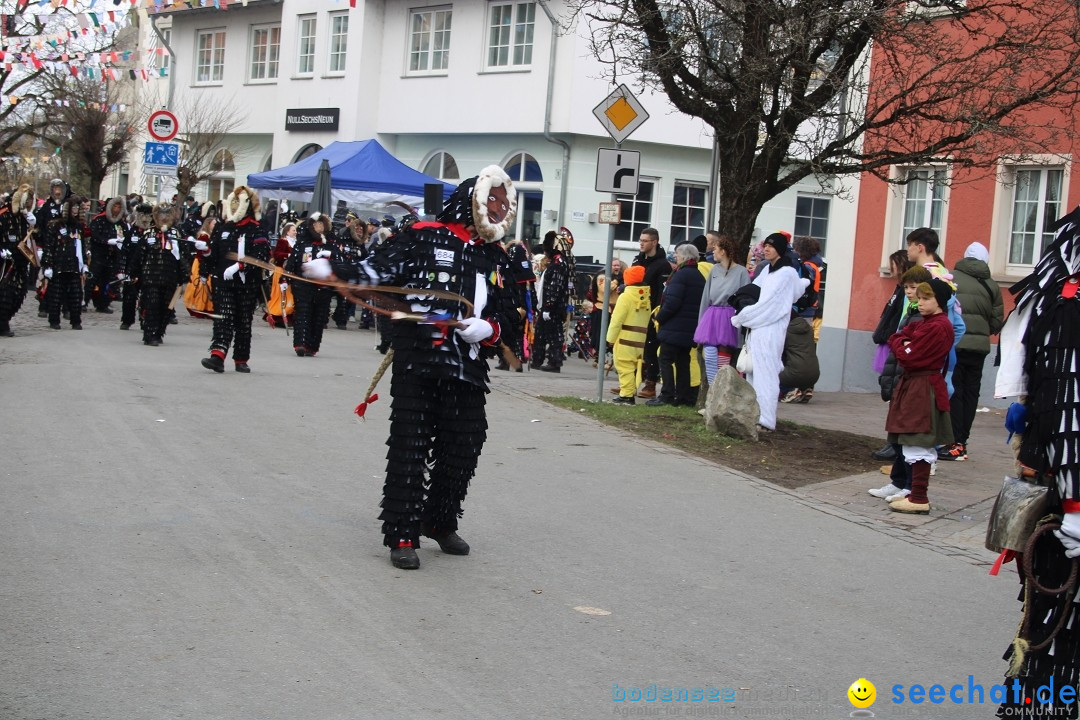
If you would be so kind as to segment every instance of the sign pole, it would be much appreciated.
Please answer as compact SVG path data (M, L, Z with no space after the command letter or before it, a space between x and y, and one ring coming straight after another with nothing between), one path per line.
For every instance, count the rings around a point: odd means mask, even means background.
M597 403L604 403L604 385L607 341L606 339L610 318L609 302L606 296L610 291L612 275L612 265L614 257L614 225L608 225L608 233L605 268L604 273L605 278L603 291L597 293L598 301L602 303L602 310L599 337L594 340L597 350ZM621 149L621 142L616 142L617 149ZM612 201L617 200L616 196L612 194Z

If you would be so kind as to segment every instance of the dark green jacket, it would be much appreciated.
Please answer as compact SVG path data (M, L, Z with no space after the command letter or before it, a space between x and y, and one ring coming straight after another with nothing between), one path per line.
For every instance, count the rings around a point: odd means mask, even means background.
M966 330L956 349L988 354L991 348L989 337L999 333L1004 323L1003 303L1000 287L991 278L990 272L986 262L973 258L964 258L956 264L953 274L957 288L956 295L961 308Z

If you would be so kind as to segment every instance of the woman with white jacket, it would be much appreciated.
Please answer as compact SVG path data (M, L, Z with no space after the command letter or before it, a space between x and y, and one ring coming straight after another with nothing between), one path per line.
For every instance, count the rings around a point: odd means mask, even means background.
M760 413L758 423L764 429L775 430L777 405L779 400L779 375L783 368L782 357L787 329L794 304L803 294L810 280L801 278L790 262L787 236L774 232L763 240L764 259L768 264L752 282L761 288L759 298L753 305L745 306L731 319L732 325L750 330L745 343L752 356L752 370L746 375L756 393Z

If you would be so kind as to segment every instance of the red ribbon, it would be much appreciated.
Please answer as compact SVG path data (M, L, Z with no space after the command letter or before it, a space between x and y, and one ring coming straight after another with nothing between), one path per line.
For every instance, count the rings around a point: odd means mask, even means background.
M359 418L364 419L365 417L367 406L372 403L376 402L379 398L378 394L373 394L355 408L354 412Z

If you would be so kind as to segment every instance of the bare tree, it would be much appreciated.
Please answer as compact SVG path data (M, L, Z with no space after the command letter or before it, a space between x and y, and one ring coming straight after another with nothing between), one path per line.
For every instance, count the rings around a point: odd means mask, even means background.
M118 88L112 83L104 84L99 81L73 78L55 80L48 82L50 94L60 100L60 106L54 109L50 126L42 132L52 137L73 162L72 183L74 189L86 193L88 197L99 198L101 184L112 169L126 160L137 139L137 122L135 109L125 105L121 108Z
M904 179L890 176L892 166L945 159L961 167L989 167L1005 152L1070 151L1076 128L1071 115L1080 90L1080 17L1075 3L1056 0L636 0L572 0L572 21L588 23L594 55L605 64L612 81L624 75L665 93L675 108L708 124L715 133L719 158L719 216L723 228L747 248L759 210L767 201L807 177L869 172L892 182Z
M247 114L234 102L220 102L206 101L189 96L182 96L175 111L181 131L176 141L180 146L178 168L178 181L177 194L182 198L201 182L210 178L222 169L213 164L227 136L243 125Z
M40 136L51 126L56 97L50 93L58 85L51 81L58 77L71 77L71 66L79 68L89 55L116 49L118 33L80 33L76 14L90 8L90 0L76 0L64 5L55 1L44 7L36 0L0 0L0 13L3 19L3 50L15 56L0 65L0 95L18 97L17 102L0 103L0 155L7 155L20 138L27 136ZM34 58L20 58L20 53L32 53ZM42 44L37 42L44 36L49 42ZM58 39L67 36L66 42Z

